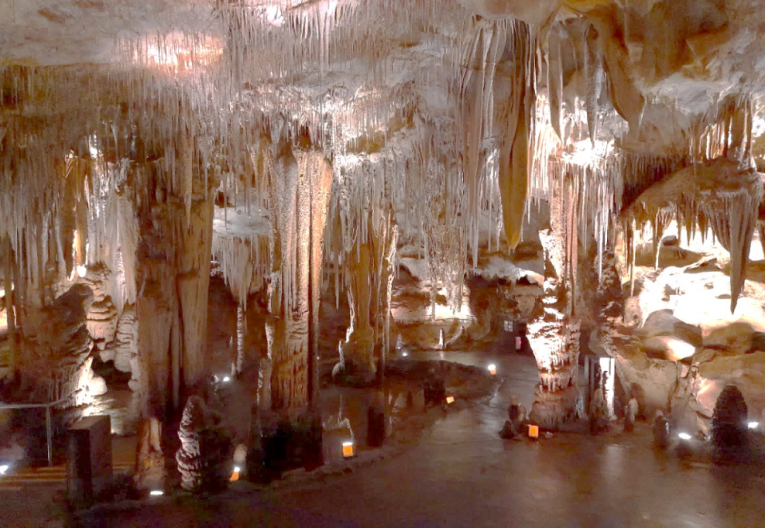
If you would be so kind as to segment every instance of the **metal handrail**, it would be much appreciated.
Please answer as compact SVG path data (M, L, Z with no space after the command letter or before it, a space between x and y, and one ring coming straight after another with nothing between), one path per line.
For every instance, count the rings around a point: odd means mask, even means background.
M46 429L47 449L48 465L53 466L52 424L51 408L69 400L71 398L64 398L55 402L45 403L21 403L7 404L0 401L0 410L7 409L18 409L41 408L45 408L46 420Z

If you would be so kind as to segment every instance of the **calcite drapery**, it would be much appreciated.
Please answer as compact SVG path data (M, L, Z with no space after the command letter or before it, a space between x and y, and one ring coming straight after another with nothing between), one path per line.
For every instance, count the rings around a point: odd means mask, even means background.
M368 221L369 225L366 230L359 228L355 234L356 245L345 254L344 263L346 267L348 289L347 293L351 314L351 324L347 331L346 339L342 345L342 362L345 374L352 375L356 383L367 384L374 380L378 366L375 361L375 348L382 336L380 366L384 366L385 357L390 347L390 300L398 230L392 219L392 212L381 207Z
M486 138L495 136L499 155L499 188L501 197L504 228L510 249L514 249L519 242L526 201L529 163L528 156L535 98L534 84L528 81L534 76L536 38L534 29L527 24L516 20L473 20L469 51L463 59L460 92L460 140L462 144L463 175L467 190L467 210L472 221L477 219L478 190L482 169L483 143Z

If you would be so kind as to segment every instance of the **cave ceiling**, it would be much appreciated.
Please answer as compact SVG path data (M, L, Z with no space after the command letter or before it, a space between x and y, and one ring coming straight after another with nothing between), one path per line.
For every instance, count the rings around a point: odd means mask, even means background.
M471 14L490 20L507 20L515 17L538 26L542 51L553 56L552 47L578 45L591 26L598 35L598 49L604 56L608 87L619 115L630 123L629 133L622 127L622 145L636 151L679 152L696 120L727 94L744 94L757 98L762 94L765 15L756 0L685 0L671 3L653 0L581 0L530 2L491 0L433 0L402 3L389 0L252 0L228 3L205 0L43 0L0 2L0 64L44 67L146 63L150 66L178 59L170 56L186 47L201 46L212 55L226 47L239 11L249 13L250 29L269 32L252 40L261 45L258 58L242 68L248 78L237 80L244 86L255 87L261 105L313 105L360 106L381 116L392 106L411 104L417 113L437 121L450 118L448 91L453 89L455 64L464 59L467 20ZM587 83L579 78L587 75L580 50L563 61L563 81L576 84L572 91L583 101L587 98ZM304 46L326 45L325 57L319 49L304 50ZM548 79L539 78L537 84L544 87Z

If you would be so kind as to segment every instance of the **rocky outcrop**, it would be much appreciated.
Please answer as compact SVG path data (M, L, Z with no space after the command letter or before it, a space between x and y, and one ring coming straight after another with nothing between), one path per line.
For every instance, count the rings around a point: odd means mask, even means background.
M639 405L640 413L646 417L652 417L656 410L668 411L671 397L676 387L680 368L674 361L650 359L645 353L639 351L635 352L624 351L616 356L616 372L625 393L636 398Z
M135 309L133 305L125 305L117 323L114 341L106 346L100 353L100 357L102 361L113 361L115 368L121 372L132 372L137 362L137 327L135 315Z
M19 366L22 377L32 390L42 401L55 401L62 398L72 398L71 404L80 405L90 402L93 396L102 394L106 389L103 379L94 376L91 368L92 360L90 356L92 341L87 328L87 315L93 300L93 294L89 287L82 284L75 284L49 306L27 318L24 330L22 361Z

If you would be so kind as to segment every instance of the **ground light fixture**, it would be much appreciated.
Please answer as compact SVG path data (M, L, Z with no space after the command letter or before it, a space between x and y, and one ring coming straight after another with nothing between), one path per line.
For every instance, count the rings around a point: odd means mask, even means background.
M539 437L539 426L530 424L528 426L528 436L530 439L537 440Z
M343 457L347 459L355 456L355 447L353 441L347 441L342 443L342 451Z
M496 375L497 371L497 368L495 364L491 364L488 366L488 370L491 375Z
M164 495L164 491L160 490L153 490L151 491L150 492L150 496L160 496Z
M5 475L6 473L9 469L9 465L5 464L1 465L0 466L0 475Z
M403 357L407 357L408 356L408 352L403 352L402 355Z
M684 432L680 432L679 434L678 432L678 436L681 440L685 440L686 441L691 439L692 438L690 434Z
M757 429L759 425L759 422L754 421L750 421L749 423L748 421L748 428L754 430L752 429Z
M455 400L456 399L452 396L447 396L446 399L446 403L448 404L452 404Z
M229 376L225 376L222 378L222 382L225 383L227 383L231 381L231 378Z
M241 469L239 466L234 466L232 474L230 478L230 482L234 482L239 480Z

